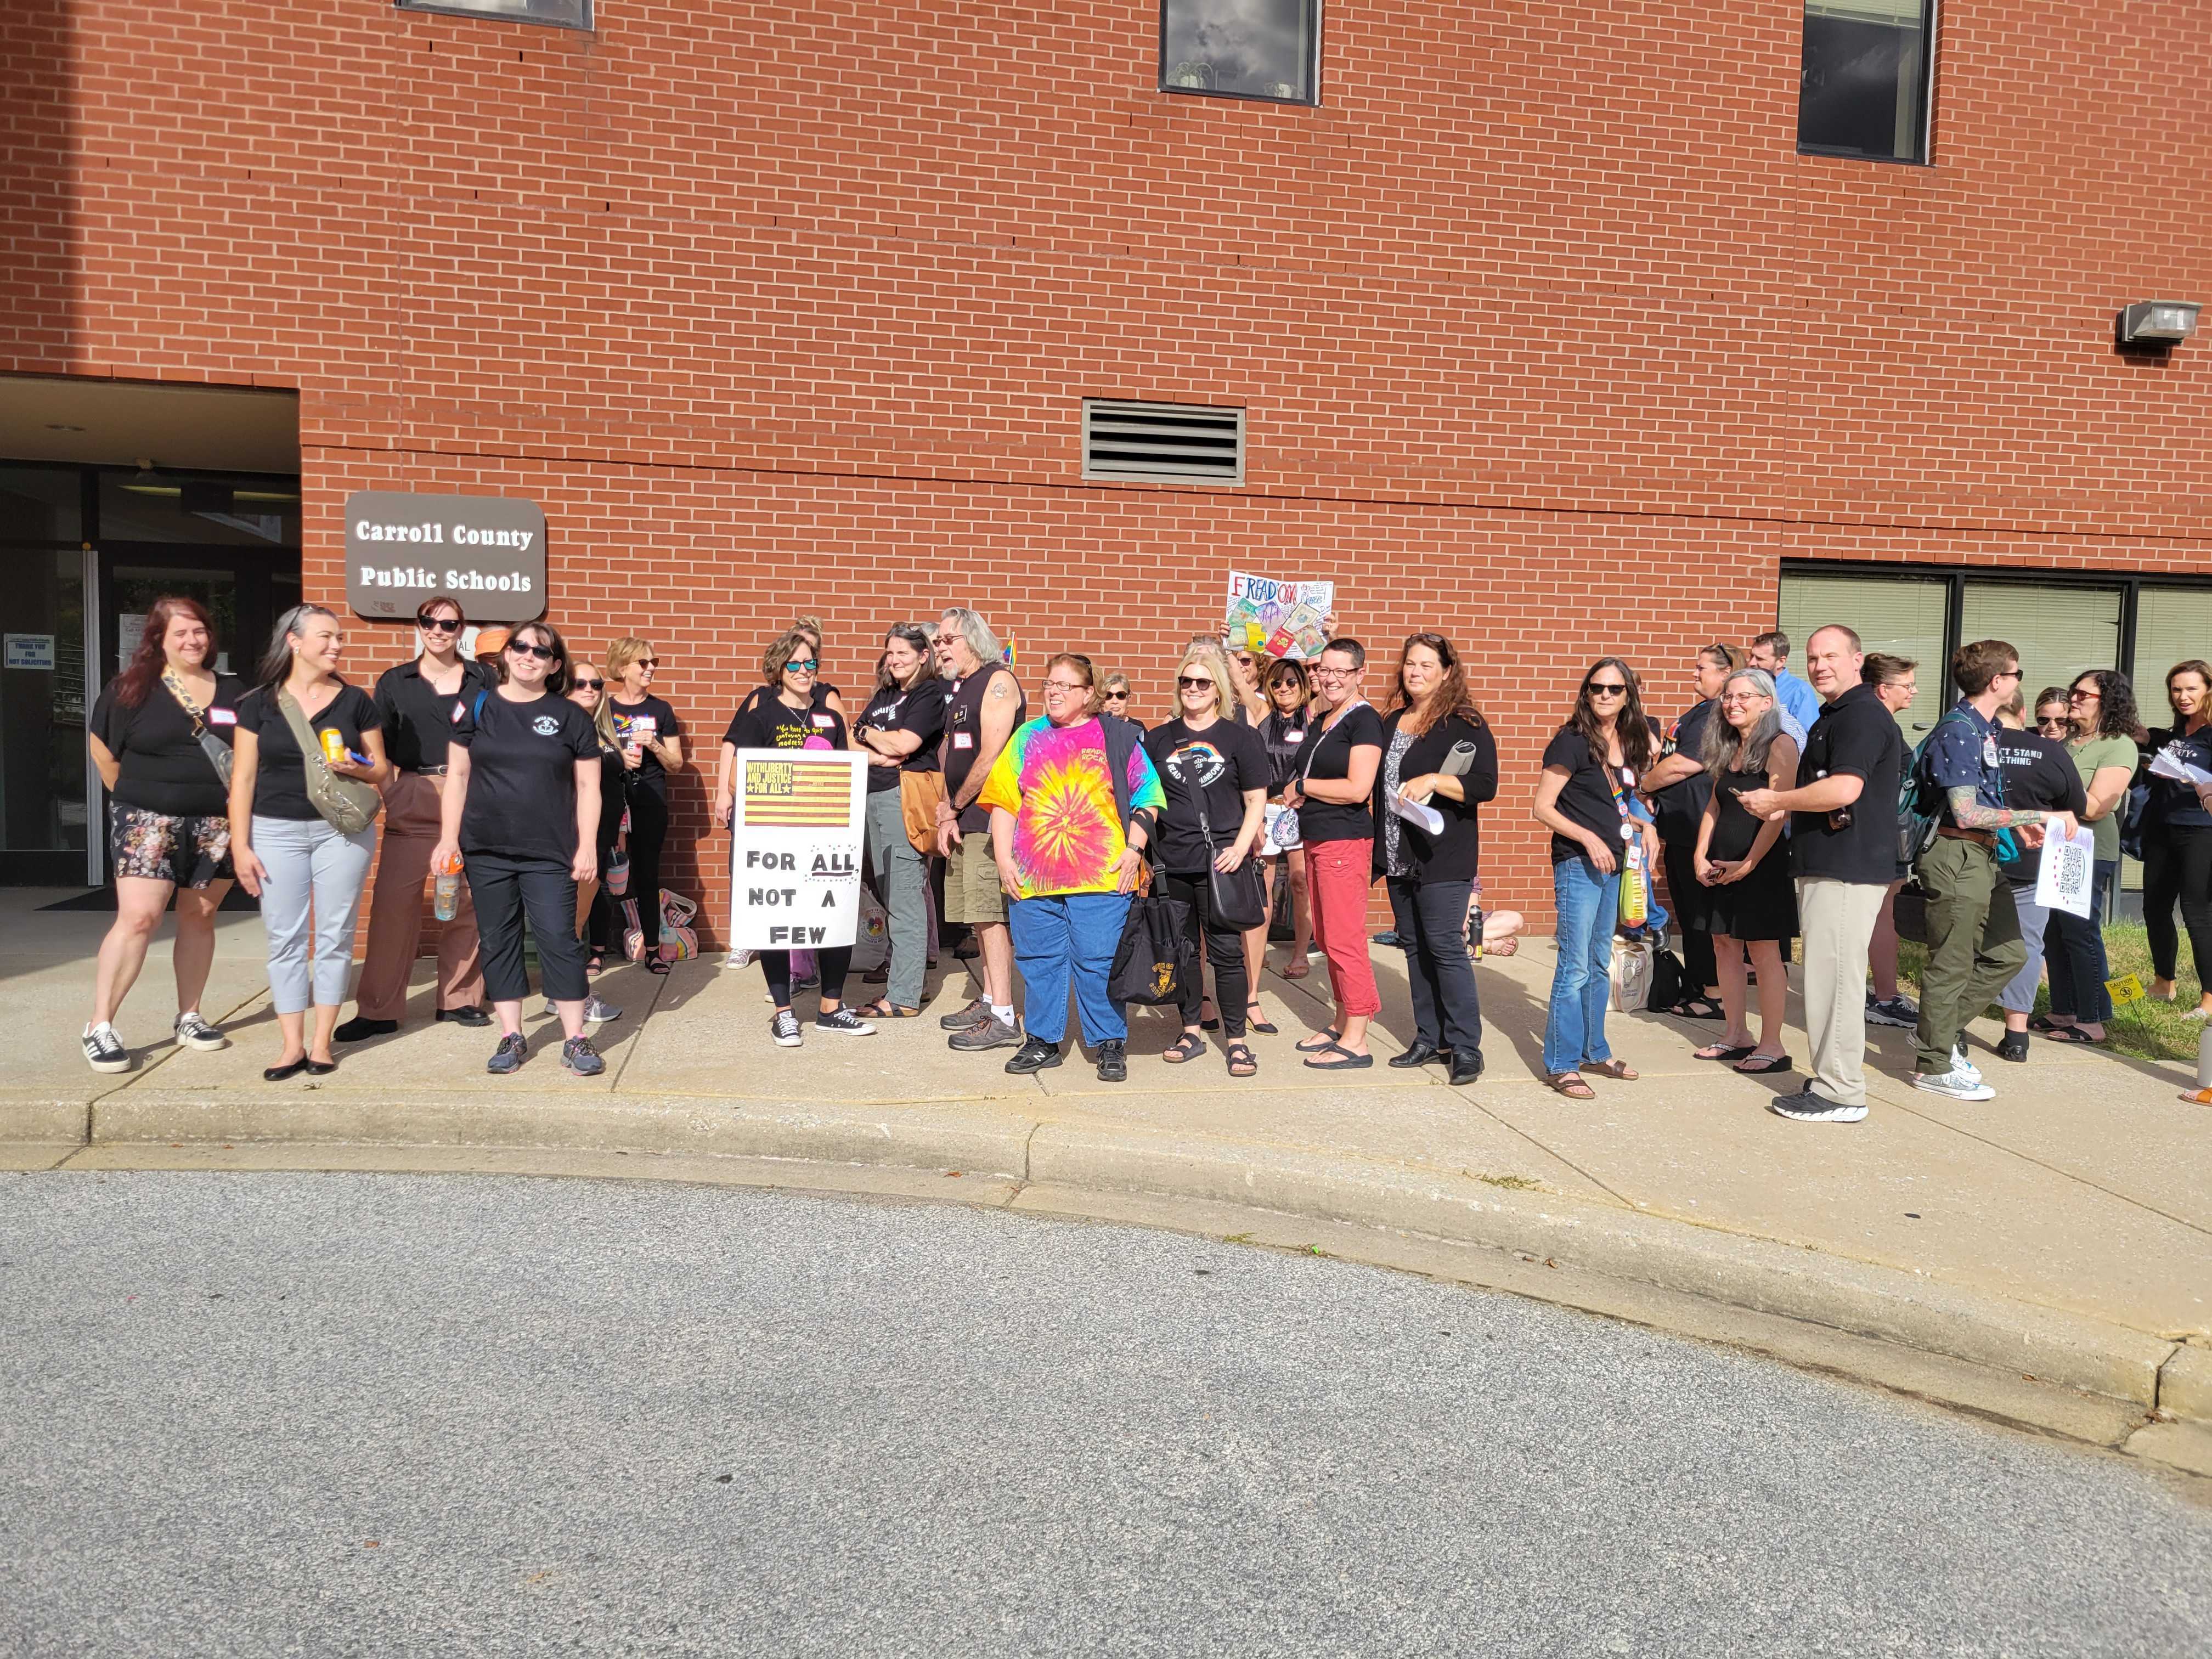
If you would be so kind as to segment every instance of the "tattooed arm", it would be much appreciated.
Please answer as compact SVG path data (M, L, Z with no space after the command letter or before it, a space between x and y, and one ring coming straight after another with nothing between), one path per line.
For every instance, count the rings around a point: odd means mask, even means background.
M1963 829L1990 830L2041 824L2059 830L2069 837L2075 835L2079 823L2072 811L1993 807L1978 802L1975 785L1954 785L1945 792L1953 823Z

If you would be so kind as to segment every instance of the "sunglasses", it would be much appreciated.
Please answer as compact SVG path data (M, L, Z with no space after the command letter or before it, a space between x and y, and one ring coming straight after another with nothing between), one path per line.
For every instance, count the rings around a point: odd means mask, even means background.
M633 665L648 670L656 670L658 664L657 658L650 657L635 660Z
M817 672L817 664L813 660L792 659L787 662L784 672L811 676Z
M1583 690L1589 694L1594 696L1625 696L1629 690L1626 684L1616 683L1586 683Z
M578 678L573 681L573 689L598 690L603 689L606 683L603 679Z
M1103 700L1125 700L1132 695L1128 690L1108 690L1103 694Z
M2069 723L2067 715L2043 715L2037 718L2036 724L2039 727L2051 726L2064 726Z
M2087 702L2099 700L2100 695L2095 690L2075 689L2069 692L2069 702Z
M559 654L554 648L521 641L511 641L506 648L512 653L527 655L538 660L548 662L555 661Z
M1176 681L1177 687L1182 690L1202 689L1214 689L1214 682L1208 677L1179 677Z
M465 625L459 618L430 617L417 617L418 627L427 632L436 632L458 634Z

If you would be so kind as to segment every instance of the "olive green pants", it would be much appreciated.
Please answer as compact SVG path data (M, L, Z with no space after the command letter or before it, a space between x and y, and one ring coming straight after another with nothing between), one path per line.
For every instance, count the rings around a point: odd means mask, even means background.
M1948 1073L1954 1044L1970 1019L1981 1014L2025 964L2027 957L2009 886L2000 872L1993 850L1972 842L1941 836L1919 859L1915 870L1927 895L1927 963L1922 977L1916 1068L1923 1074Z

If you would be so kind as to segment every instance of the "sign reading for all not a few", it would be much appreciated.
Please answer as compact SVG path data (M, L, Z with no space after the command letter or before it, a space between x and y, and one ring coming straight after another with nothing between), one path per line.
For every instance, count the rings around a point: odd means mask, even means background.
M412 618L422 602L434 593L449 593L459 601L470 622L513 623L540 617L546 609L545 516L538 503L514 498L359 491L349 496L345 511L346 584L349 608L363 618Z

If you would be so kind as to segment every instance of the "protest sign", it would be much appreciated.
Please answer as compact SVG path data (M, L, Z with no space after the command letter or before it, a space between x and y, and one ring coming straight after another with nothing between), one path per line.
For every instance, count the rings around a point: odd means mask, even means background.
M860 920L860 873L865 817L865 758L850 751L741 749L736 752L729 943L738 949L818 949L854 944Z
M2094 854L2094 831L2090 826L2078 826L2072 836L2049 835L2043 844L2033 903L2045 908L2062 910L2086 919L2089 915Z
M1318 656L1329 637L1324 623L1334 611L1334 583L1328 580L1292 581L1269 579L1232 570L1229 578L1226 618L1231 647L1277 658L1309 659Z

